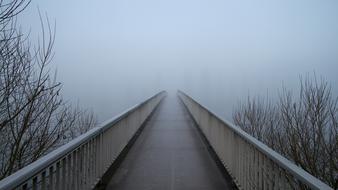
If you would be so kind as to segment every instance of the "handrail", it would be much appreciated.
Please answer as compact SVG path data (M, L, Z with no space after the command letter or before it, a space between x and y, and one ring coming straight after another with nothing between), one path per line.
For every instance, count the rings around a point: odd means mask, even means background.
M267 170L262 163L270 160L273 162L266 165L272 164L272 166L277 165L276 171L270 173L275 177L267 184L272 183L271 186L278 189L278 183L272 180L281 180L292 185L290 179L279 179L275 175L285 174L285 178L290 174L294 178L309 187L309 188L318 190L333 189L317 178L313 176L281 155L236 126L214 113L206 106L202 105L190 96L181 91L178 91L178 95L191 114L194 118L196 122L201 128L210 143L220 159L228 170L233 170L230 173L235 180L238 186L240 186L245 189L251 189L254 187L260 189L265 184L264 179L264 172ZM242 155L254 152L255 155L248 156L241 163L246 166L240 166L239 162L229 159L229 156L224 153L225 150L220 150L226 145L220 145L219 142L213 142L215 137L213 137L207 128L210 128L212 124L210 120L215 119L217 123L219 124L211 127L219 126L225 127L230 130L227 132L233 132L235 136L239 137L244 141L236 144L243 147L236 147L249 152L238 153L242 150L229 149L228 151L232 150L232 153ZM250 168L254 174L252 175L259 175L263 178L252 176L246 176L245 172L249 173L244 169ZM252 161L255 164L261 164L263 169L257 166L253 166ZM290 186L284 183L282 188L279 189L285 189ZM251 184L255 186L251 186L247 184L246 180L251 180ZM253 151L248 147L243 146L251 145L254 149ZM207 122L207 126L200 126ZM229 166L235 162L236 166ZM205 119L209 121L200 121ZM235 159L244 159L242 158L234 158ZM222 131L222 128L217 130ZM277 182L280 184L283 182Z
M90 189L96 184L98 180L92 178L98 178L103 175L106 170L111 164L137 130L159 103L166 95L166 91L161 91L142 102L128 109L122 113L83 134L64 145L51 152L32 163L0 181L0 190L14 189L20 186L24 189L32 186L33 190L41 180L41 189L45 189L54 185L59 188L62 186L68 189ZM111 139L101 137L112 128L122 128L118 125L124 121L127 123L124 130L130 130L128 131L122 131L126 138L121 138L114 143L118 144L122 144L122 146L114 146L103 145L101 141L112 141L114 137L118 139L118 136L110 136ZM83 179L78 179L78 177L72 175L72 170L77 170L82 169L86 176L86 180L91 176L91 184L87 181L83 181ZM52 183L65 182L69 176L78 182L67 181L73 183L70 187L69 184L54 184ZM107 160L97 157L98 152L104 156L108 158ZM119 133L118 129L115 131L109 131L109 133ZM112 154L106 155L102 148ZM86 158L79 158L82 156L87 156L91 156ZM95 173L96 175L90 174L89 172ZM101 161L107 162L103 164ZM64 176L60 173L63 172ZM85 162L87 163L81 166Z

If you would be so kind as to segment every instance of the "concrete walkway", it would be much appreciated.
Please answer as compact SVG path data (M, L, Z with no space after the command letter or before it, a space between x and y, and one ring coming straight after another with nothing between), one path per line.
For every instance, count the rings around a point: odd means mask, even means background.
M113 176L106 189L127 190L215 190L221 190L231 189L215 162L210 155L195 125L185 109L176 96L173 95L166 98L147 123L144 129Z

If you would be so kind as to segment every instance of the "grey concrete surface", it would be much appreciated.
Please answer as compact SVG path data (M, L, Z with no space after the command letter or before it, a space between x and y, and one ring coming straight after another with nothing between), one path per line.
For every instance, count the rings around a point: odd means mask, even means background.
M231 189L229 184L224 177L209 153L197 129L189 115L179 101L176 95L169 95L162 103L150 119L139 137L126 156L108 184L106 189L129 190L208 190L221 190Z

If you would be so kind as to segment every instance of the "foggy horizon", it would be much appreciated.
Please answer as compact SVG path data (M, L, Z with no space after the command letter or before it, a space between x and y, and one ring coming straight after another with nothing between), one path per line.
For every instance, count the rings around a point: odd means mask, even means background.
M212 190L293 189L333 190L338 188L338 0L276 0L239 1L221 0L71 0L0 0L0 190L25 189L66 189L73 190L92 189L147 190L151 189L184 190L208 189Z
M101 122L110 118L161 90L166 90L172 93L179 89L185 91L230 121L233 108L240 101L244 101L249 96L268 95L273 98L278 96L278 91L284 86L297 91L300 77L316 73L318 78L323 77L332 85L333 95L337 95L338 72L338 1L254 1L203 1L157 1L149 0L140 2L135 0L123 1L33 1L18 19L24 31L30 31L30 35L33 39L41 35L41 31L38 9L50 19L51 23L56 22L55 56L50 66L57 69L57 80L63 83L62 94L65 99L84 108L92 109Z

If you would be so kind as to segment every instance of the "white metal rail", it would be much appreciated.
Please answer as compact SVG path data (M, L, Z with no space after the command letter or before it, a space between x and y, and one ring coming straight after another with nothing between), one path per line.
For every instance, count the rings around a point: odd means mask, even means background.
M203 106L186 94L178 90L178 95L207 139L221 161L229 173L233 178L237 186L241 189L268 189L278 189L282 190L287 189L298 189L299 185L300 184L307 188L318 190L327 190L332 188L294 164L282 156L248 134L239 128L219 117L204 106Z
M134 106L118 116L91 130L52 152L4 179L0 183L0 190L17 189L37 189L62 190L69 189L73 190L92 189L111 165L121 152L135 133L144 122L159 103L167 94L163 91L151 97L145 101Z

